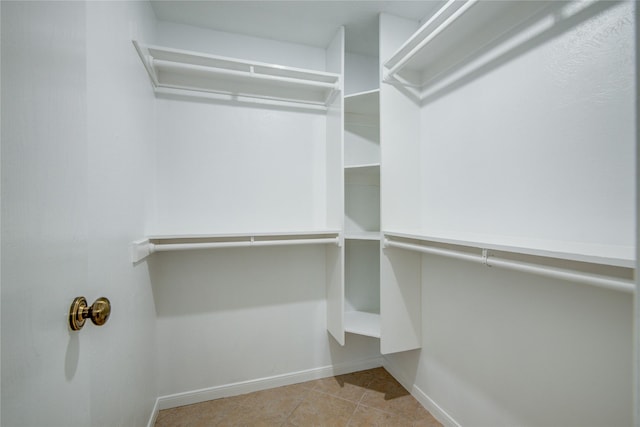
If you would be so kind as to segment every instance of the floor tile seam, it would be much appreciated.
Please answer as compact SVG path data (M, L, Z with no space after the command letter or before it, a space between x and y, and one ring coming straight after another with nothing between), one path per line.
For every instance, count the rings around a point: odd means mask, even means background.
M365 408L376 410L384 413L387 414L395 416L399 416L411 422L420 421L420 419L415 419L412 417L408 416L403 413L390 411L378 408L378 407L368 405L364 403L360 402L357 406L362 406Z
M306 399L307 398L304 398L300 400L293 410L292 409L288 415L287 415L283 421L282 426L283 426L289 421L291 417L300 406Z
M345 423L345 427L349 427L351 422L353 418L357 412L360 405L357 403L354 409L354 410L350 416L346 424Z
M358 405L357 404L358 402L353 401L355 400L350 400L332 393L321 390L311 390L322 394L327 395L331 397L337 398L344 401ZM363 393L363 394L358 401L359 401L363 398L365 393Z
M303 401L306 397L305 395L301 396L302 395L296 395L294 396L277 397L262 399L258 402L277 402L286 400L290 399L295 400ZM248 399L244 399L241 401L236 403L235 406L239 406L247 408L251 408L256 406L255 402L253 403L247 402Z

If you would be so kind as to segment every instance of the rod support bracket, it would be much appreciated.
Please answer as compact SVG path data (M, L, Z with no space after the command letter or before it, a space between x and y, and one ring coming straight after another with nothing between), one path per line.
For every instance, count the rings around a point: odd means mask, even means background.
M488 249L483 248L482 251L482 258L483 264L487 267L491 267L491 266L488 261L489 256L489 252Z

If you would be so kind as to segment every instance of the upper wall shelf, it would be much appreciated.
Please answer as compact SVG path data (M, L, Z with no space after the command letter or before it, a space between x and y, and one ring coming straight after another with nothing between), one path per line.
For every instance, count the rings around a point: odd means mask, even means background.
M243 97L257 98L272 101L282 101L327 107L341 89L340 75L332 73L302 69L212 55L177 49L146 45L132 41L148 73L157 93L173 93L192 94L196 93L219 94L228 96L233 100Z
M408 39L384 65L384 81L388 83L397 83L423 88L429 85L433 79L447 73L474 54L491 47L492 43L503 38L527 23L531 23L544 12L565 2L541 1L491 1L469 0L450 0Z

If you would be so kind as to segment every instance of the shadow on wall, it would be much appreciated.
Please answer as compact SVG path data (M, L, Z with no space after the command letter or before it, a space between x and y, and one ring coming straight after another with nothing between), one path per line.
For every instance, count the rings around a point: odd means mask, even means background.
M545 43L563 34L581 24L613 7L623 2L617 1L601 1L582 4L569 2L551 2L538 13L532 16L520 25L513 28L491 42L473 49L474 53L453 64L446 69L422 82L422 84L430 87L420 97L402 86L396 85L397 88L415 102L423 106L473 81ZM410 81L415 81L416 75L409 73L404 77ZM458 71L467 66L470 68L459 73Z
M243 248L232 248L176 252L156 253L147 260L152 285L157 317L169 317L201 313L229 311L253 307L283 305L297 302L324 300L326 295L325 264L325 248L321 245L313 246Z
M354 360L363 359L380 358L380 339L356 334L345 333L345 345L341 346L327 331L327 337L331 363L335 366L339 366L342 364L348 364ZM380 363L383 360L379 359Z

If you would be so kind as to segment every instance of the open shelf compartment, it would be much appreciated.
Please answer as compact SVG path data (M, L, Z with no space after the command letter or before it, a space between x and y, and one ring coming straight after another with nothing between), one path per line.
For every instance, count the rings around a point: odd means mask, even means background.
M372 337L380 338L380 332L381 328L380 323L380 315L375 313L371 313L360 311L347 311L345 314L345 332Z
M345 110L345 114L351 114L371 116L378 116L379 112L379 98L380 89L375 89L369 91L361 92L344 96Z

